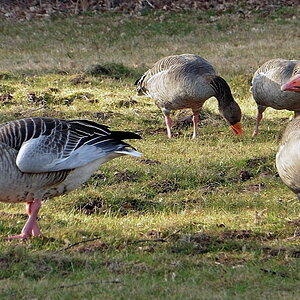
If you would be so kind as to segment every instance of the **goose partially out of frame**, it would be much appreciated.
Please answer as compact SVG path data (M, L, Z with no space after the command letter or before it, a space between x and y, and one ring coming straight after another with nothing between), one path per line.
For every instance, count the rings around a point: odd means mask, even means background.
M279 149L276 156L276 165L279 175L282 180L297 196L300 201L300 115L293 120L293 121L289 123L283 135ZM296 92L300 94L300 70L287 82L280 87L284 91L291 91Z
M296 60L277 59L273 59L266 62L260 67L258 68L253 77L251 90L253 95L253 97L257 104L258 113L257 113L255 129L254 128L253 136L257 135L259 131L259 124L263 117L263 113L268 106L278 110L286 109L287 110L294 111L295 116L300 115L300 93L296 93L297 90L289 89L285 89L285 85L292 80L293 76L300 76L300 61Z

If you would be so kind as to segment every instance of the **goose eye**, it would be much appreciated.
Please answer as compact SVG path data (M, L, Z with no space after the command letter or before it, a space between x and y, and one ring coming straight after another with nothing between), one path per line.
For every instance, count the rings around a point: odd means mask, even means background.
M293 76L298 75L296 74L300 74L300 68L298 68L293 71Z

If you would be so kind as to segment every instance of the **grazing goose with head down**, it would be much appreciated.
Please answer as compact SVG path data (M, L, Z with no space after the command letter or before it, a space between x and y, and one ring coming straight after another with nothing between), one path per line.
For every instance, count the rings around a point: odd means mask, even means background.
M296 93L292 90L284 89L285 84L292 79L292 77L300 74L300 61L296 60L272 59L263 64L255 73L252 80L252 91L253 97L257 104L258 112L256 120L256 125L253 134L254 137L258 134L260 122L267 107L271 107L278 110L284 109L294 111L296 117L300 112L300 93Z
M282 180L293 192L297 194L298 199L300 200L300 118L299 116L291 122L287 127L282 137L281 144L276 156L276 164L278 172ZM298 71L292 78L281 87L283 91L292 91L300 93L300 72Z
M8 122L0 126L0 201L10 203L26 202L26 211L29 217L20 235L10 236L9 239L23 238L41 235L37 220L37 215L40 208L42 199L53 197L73 190L89 179L92 174L104 163L114 158L124 155L141 156L139 152L135 151L130 145L121 140L126 139L140 139L140 136L132 132L110 131L108 127L91 121L83 120L66 120L47 118L39 118L35 117Z
M171 128L172 122L170 116L170 111L180 109L191 108L193 112L193 138L197 137L197 130L199 118L199 113L205 101L213 96L217 97L220 114L227 120L235 134L240 135L242 131L240 123L241 117L241 111L239 106L235 101L231 93L230 87L222 77L216 75L216 71L208 61L196 55L190 54L183 54L170 56L163 58L154 64L152 68L145 72L143 76L136 82L138 94L140 95L145 94L151 97L162 111L165 117L168 137L171 138Z

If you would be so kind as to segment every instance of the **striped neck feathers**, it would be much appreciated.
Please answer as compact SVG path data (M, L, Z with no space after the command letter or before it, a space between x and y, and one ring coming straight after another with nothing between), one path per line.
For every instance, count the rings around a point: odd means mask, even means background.
M229 85L227 83L222 77L218 76L214 76L211 80L210 84L213 89L215 93L215 97L217 98L220 107L223 107L230 104L230 103L234 101Z

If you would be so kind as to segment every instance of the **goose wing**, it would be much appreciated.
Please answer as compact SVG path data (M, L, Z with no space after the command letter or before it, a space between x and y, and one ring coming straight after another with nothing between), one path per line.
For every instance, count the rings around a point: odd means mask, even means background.
M299 193L300 189L300 175L299 177L300 163L300 119L296 118L288 125L283 135L279 149L276 155L276 164L278 172L281 178L287 186L295 192Z
M91 121L83 120L65 120L45 118L29 118L8 123L0 127L0 142L3 142L18 150L16 164L22 172L35 173L48 172L71 169L83 166L95 160L109 155L113 152L121 153L128 145L120 140L130 138L141 138L134 133L118 132L110 131L108 127Z
M179 55L174 55L165 57L156 62L153 67L146 71L141 78L134 83L137 85L137 91L139 95L144 94L149 95L149 86L155 85L155 82L158 82L158 88L160 88L160 83L161 78L165 79L166 75L170 77L170 81L174 81L175 84L178 79L184 79L185 77L195 75L195 77L205 75L215 75L216 71L208 61L201 57L193 54L183 54Z

